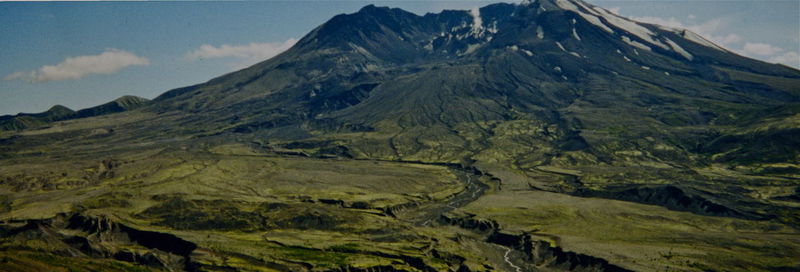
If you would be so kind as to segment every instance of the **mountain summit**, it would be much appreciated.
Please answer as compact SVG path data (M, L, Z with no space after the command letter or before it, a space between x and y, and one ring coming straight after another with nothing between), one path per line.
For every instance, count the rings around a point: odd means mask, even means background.
M0 158L9 164L2 188L25 194L7 199L7 218L31 214L50 220L25 221L27 228L4 231L10 242L33 236L59 245L47 249L77 256L111 256L160 268L226 270L257 267L286 271L518 271L540 269L587 270L791 270L797 268L800 176L800 70L739 56L690 31L637 22L579 0L540 0L418 15L399 9L369 5L354 13L338 15L311 31L286 52L247 68L195 85L168 91L151 101L129 97L87 110L54 109L25 124L6 118L12 131L0 131ZM79 213L54 216L53 210ZM173 241L176 246L160 244L153 240Z

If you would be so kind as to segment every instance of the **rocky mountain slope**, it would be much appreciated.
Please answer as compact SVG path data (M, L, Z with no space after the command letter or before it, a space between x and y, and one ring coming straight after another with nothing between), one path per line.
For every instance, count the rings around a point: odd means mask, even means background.
M8 224L3 245L26 253L10 261L53 265L35 252L70 252L68 256L115 263L111 259L142 264L154 269L221 270L238 268L286 271L389 271L684 270L797 270L800 175L800 71L739 56L689 31L636 22L578 0L540 0L514 4L496 4L469 11L445 11L421 16L398 9L368 5L355 13L338 15L305 36L293 48L269 60L200 84L168 91L151 101L127 98L75 113L37 115L48 126L5 125L16 131L0 132L5 218L16 220ZM107 242L59 223L70 217L103 219L146 232L165 232L197 247L177 255L156 246L123 238ZM24 224L46 226L31 242L19 235ZM88 249L67 242L81 254L56 241L88 239ZM56 216L54 223L34 221Z
M568 171L583 173L576 181L539 184L540 189L581 194L584 190L602 190L635 184L671 184L681 179L684 193L717 185L699 172L713 167L741 168L745 175L776 171L798 177L797 126L791 125L798 112L800 72L784 66L769 64L738 56L689 31L633 22L603 9L582 2L540 1L522 5L496 4L474 11L450 11L420 16L397 9L368 6L356 13L338 16L308 34L291 50L270 60L199 85L170 91L157 98L153 110L160 112L191 112L185 121L203 132L253 134L270 140L301 141L309 148L347 150L349 156L361 158L480 164L558 179L576 179ZM739 187L711 202L742 202L738 215L760 205L739 199ZM759 130L767 121L785 124ZM686 193L704 200L714 196Z

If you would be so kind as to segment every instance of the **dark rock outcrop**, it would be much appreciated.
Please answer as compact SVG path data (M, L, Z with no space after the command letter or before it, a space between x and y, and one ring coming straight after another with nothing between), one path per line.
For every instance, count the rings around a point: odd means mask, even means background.
M682 211L686 211L702 215L720 216L758 220L768 219L769 217L751 212L743 211L720 204L710 199L706 195L699 191L689 188L672 185L633 185L614 188L610 188L600 191L584 189L576 192L575 195L587 197L600 197L662 206L671 210Z
M560 247L551 245L549 242L536 239L529 234L514 234L497 231L488 237L489 242L498 244L521 251L525 253L527 262L537 268L546 268L555 270L574 271L630 271L630 270L611 264L605 259L579 253L567 251Z
M139 264L159 269L174 270L187 270L192 267L190 255L197 248L196 244L182 239L172 234L141 230L113 221L106 217L92 217L77 213L71 214L59 214L55 218L8 223L3 226L0 238L6 239L41 240L47 244L48 250L56 254L70 256L86 256L98 258L110 258Z
M481 232L493 232L499 229L499 224L493 220L477 218L473 215L469 215L465 217L453 217L445 214L441 216L440 221L446 224L458 226L465 229L475 230Z

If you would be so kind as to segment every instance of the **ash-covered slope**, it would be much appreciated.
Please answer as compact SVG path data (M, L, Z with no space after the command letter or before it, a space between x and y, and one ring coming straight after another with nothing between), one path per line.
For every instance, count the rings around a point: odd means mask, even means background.
M690 159L687 152L710 149L700 145L718 133L681 129L682 136L670 130L677 127L746 126L765 118L788 118L797 112L793 106L800 98L800 72L784 66L765 63L736 55L687 30L673 29L635 22L580 1L553 1L545 0L519 4L496 4L472 11L448 11L420 16L402 10L368 6L356 13L337 16L308 34L292 49L272 59L199 85L169 91L158 98L153 108L159 112L182 111L193 113L195 121L205 124L199 131L238 132L259 131L289 139L303 139L315 131L374 131L382 125L411 129L415 127L475 127L478 139L492 136L488 125L480 122L502 122L516 120L536 120L554 127L570 149L588 145L575 143L588 140L607 141L616 135L598 135L598 130L620 127L642 132L650 131L661 140L671 142L681 160ZM483 143L468 152L441 158L456 160L487 146ZM404 150L394 154L402 157L413 155L417 150ZM594 150L600 158L608 152ZM277 134L268 131L281 128Z
M487 93L474 90L479 85L484 85L497 92L509 92L516 87L504 84L523 85L523 92L542 98L538 106L552 108L573 102L566 90L580 85L586 90L602 82L640 81L671 93L693 99L704 98L722 102L772 105L798 101L800 92L792 83L800 77L800 72L784 66L769 64L735 55L689 31L638 23L580 1L536 1L519 5L496 4L473 11L448 11L420 16L402 10L368 6L356 13L337 16L308 34L292 49L279 56L244 70L229 74L204 84L170 91L159 97L162 110L181 109L196 111L217 110L243 103L272 104L260 106L259 110L279 110L298 106L297 121L320 120L319 114L345 116L353 112L373 116L372 120L345 118L368 125L391 117L363 110L369 104L384 103L405 113L404 103L397 104L365 94L391 87L394 82L429 77L443 78L440 74L456 73L443 79L468 86L458 86L459 91L481 96ZM413 102L415 88L394 92ZM538 84L543 82L558 86L551 94ZM528 97L520 97L520 103L528 102ZM348 114L333 114L346 109ZM426 90L428 94L442 91ZM358 104L359 110L349 109Z

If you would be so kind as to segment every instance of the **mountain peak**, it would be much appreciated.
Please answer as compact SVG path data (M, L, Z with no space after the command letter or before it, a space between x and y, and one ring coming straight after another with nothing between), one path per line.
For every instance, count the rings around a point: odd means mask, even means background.
M68 107L58 104L53 106L45 112L61 113L68 112L74 112L73 110L68 108Z
M390 8L385 6L381 6L379 7L373 4L368 4L360 9L357 13L366 13L384 11L388 11L393 9Z
M579 0L525 0L521 2L521 5L538 5L544 8L549 10L558 9L575 9L576 5L587 6L591 6L587 3Z

